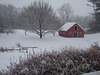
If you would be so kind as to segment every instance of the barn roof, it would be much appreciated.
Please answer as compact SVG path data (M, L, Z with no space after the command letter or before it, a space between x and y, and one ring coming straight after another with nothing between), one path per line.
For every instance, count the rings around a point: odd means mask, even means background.
M61 30L66 31L72 27L73 25L77 24L83 29L77 22L67 22L67 23L63 25L60 29Z

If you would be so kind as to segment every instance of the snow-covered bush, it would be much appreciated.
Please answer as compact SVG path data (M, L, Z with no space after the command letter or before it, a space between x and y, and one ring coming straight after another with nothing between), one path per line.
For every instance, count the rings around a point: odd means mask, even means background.
M18 47L21 47L21 44L20 43L16 43L17 48Z
M94 46L95 45L91 46L92 47L86 50L80 50L72 48L69 49L67 48L62 49L60 52L54 51L50 53L49 52L45 52L42 54L34 55L36 54L31 55L26 59L24 59L20 57L19 64L13 63L12 62L10 67L9 65L8 68L10 70L2 70L4 71L0 72L0 75L79 75L84 73L93 72L91 71L96 71L100 70L100 56L99 45L98 47L94 47Z
M4 48L2 47L0 47L0 52L4 52Z

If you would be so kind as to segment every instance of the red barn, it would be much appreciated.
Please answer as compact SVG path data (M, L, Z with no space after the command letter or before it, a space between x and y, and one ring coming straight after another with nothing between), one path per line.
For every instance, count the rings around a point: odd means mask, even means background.
M59 35L65 37L84 37L84 30L78 23L74 22L69 22L65 24L60 28L59 33Z

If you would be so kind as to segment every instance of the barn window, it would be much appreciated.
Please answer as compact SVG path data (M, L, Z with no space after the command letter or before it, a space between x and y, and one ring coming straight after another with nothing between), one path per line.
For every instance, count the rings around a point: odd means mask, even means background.
M74 30L78 30L78 27L76 26L75 25Z
M71 32L69 32L69 35L71 35Z
M64 37L65 36L65 32L63 32Z
M62 32L60 30L60 34L62 34Z
M80 32L80 35L82 35L82 32Z

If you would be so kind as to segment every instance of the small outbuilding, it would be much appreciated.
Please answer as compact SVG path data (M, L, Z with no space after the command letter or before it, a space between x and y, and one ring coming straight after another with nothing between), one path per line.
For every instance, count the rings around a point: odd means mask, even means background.
M74 38L80 37L84 37L84 29L76 22L68 22L62 26L59 30L59 35L63 37L76 37Z

